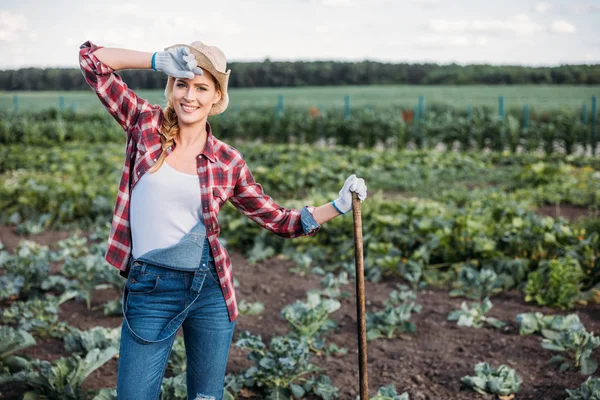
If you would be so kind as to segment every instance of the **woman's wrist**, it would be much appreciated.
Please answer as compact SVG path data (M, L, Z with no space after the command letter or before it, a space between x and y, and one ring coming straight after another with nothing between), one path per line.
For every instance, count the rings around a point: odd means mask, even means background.
M344 215L345 213L336 205L335 200L332 200L331 204L332 204L335 209L337 210L340 215Z

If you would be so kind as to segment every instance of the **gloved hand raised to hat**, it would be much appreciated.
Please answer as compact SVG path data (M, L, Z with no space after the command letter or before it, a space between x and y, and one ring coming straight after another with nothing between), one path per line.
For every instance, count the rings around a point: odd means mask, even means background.
M196 75L202 75L202 69L197 66L197 62L194 56L188 47L184 46L179 46L165 51L155 52L152 58L152 69L163 72L170 76L177 78L187 78L192 79Z
M339 192L339 197L332 202L333 206L337 209L338 212L344 214L352 209L352 192L356 192L360 201L364 201L367 197L367 188L363 178L357 178L355 174L353 174L347 178L342 189Z

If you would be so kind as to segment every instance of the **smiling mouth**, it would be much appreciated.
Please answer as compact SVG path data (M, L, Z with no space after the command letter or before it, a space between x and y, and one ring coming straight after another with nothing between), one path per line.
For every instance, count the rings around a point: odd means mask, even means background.
M187 112L192 112L198 109L200 108L195 106L190 106L182 104L181 105L182 109Z

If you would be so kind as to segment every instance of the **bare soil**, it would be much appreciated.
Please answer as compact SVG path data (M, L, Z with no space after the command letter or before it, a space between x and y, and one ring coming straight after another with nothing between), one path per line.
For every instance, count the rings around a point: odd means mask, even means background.
M417 327L417 333L390 340L376 340L368 343L369 395L374 395L380 386L394 384L399 394L407 390L412 400L463 399L491 399L495 397L482 395L461 387L461 377L474 374L473 368L478 362L487 361L496 369L501 363L514 367L523 380L522 388L516 399L565 399L565 389L578 387L587 378L576 371L560 372L546 362L555 354L542 348L538 336L520 336L515 318L518 313L540 311L544 313L565 314L552 309L525 303L522 294L517 292L504 293L491 299L495 307L488 314L508 323L503 329L484 328L480 329L459 327L446 319L449 312L460 307L463 299L450 297L444 289L424 289L418 293L417 303L422 305L423 310L412 318ZM278 314L285 305L304 298L307 290L320 287L320 276L301 276L288 272L293 263L278 256L251 267L239 253L231 251L235 274L240 283L238 298L251 302L264 302L265 310L260 316L239 316L234 341L241 332L248 330L255 334L260 334L266 343L273 335L285 335L288 331L287 323ZM343 288L353 295L342 301L342 308L332 315L338 323L338 329L327 336L328 342L348 349L348 354L338 357L316 356L312 359L340 390L340 399L355 399L358 394L357 325L354 283ZM89 311L84 304L71 301L61 305L60 319L80 329L88 329L95 326L116 327L122 323L122 317L104 317L102 310ZM365 282L367 311L376 311L382 307L389 294L401 281L397 278L389 278L383 283ZM68 236L68 232L49 232L28 237L15 235L10 227L0 226L0 239L11 252L21 239L27 238L53 247L57 241ZM115 358L90 375L83 384L85 389L97 389L116 386L117 359ZM55 339L38 340L37 346L22 351L21 355L50 360L67 356L62 341ZM600 331L600 305L577 306L572 312L577 313L589 331ZM252 364L245 357L245 352L232 345L227 372L237 374ZM121 296L117 291L110 289L92 292L92 307ZM4 399L21 399L23 387L4 388ZM259 399L258 395L245 391L241 399Z

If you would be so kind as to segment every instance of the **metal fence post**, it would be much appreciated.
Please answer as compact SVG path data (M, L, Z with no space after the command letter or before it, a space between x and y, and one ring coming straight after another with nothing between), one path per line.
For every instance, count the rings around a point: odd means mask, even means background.
M596 128L598 115L598 111L597 96L593 96L592 99L592 128L591 132L592 132L591 138L592 144L592 155L595 156L596 144Z
M345 95L344 99L345 103L344 113L344 117L347 121L350 117L350 97L349 95Z

